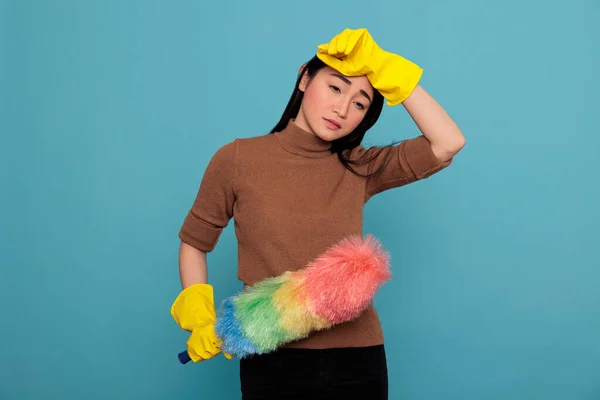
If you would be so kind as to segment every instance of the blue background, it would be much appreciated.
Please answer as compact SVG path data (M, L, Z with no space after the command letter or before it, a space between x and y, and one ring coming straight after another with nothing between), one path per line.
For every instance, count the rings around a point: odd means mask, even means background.
M255 1L0 1L1 196L0 201L0 399L239 399L238 363L220 356L205 363L182 366L175 360L187 337L170 318L169 307L180 289L177 264L178 232L211 154L232 139L263 134L275 125L291 93L298 68L314 54L316 47L347 27L367 27L382 47L401 54L425 68L422 86L438 100L462 128L468 143L450 168L426 180L375 196L366 207L365 232L375 233L392 253L394 279L379 292L377 300L387 340L391 399L516 399L600 400L600 264L598 260L600 183L597 173L600 143L597 124L600 86L600 4L596 1L374 1ZM215 285L217 302L237 290L235 237L230 223L209 259L209 281ZM364 145L383 144L419 134L402 106L385 109L379 124L368 134Z

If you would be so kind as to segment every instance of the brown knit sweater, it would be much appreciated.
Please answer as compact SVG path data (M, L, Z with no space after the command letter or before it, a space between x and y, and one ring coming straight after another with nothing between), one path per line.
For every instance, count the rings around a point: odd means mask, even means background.
M442 163L433 154L428 140L422 136L403 141L395 147L382 173L376 177L367 179L355 175L343 166L335 154L330 153L330 143L298 127L292 119L282 132L234 140L218 149L208 164L196 198L183 224L179 236L182 241L204 252L213 250L224 227L233 217L238 246L238 278L246 285L251 285L266 278L281 275L284 271L300 269L339 240L353 234L362 234L363 206L370 197L385 190L407 184L427 177L449 165L451 161ZM357 319L337 326L329 330L314 333L308 338L291 343L287 347L319 348L370 346L383 343L383 334L376 310L371 306ZM354 168L362 173L378 168L383 163L381 156L368 163ZM368 156L372 150L359 146L350 153L353 158Z

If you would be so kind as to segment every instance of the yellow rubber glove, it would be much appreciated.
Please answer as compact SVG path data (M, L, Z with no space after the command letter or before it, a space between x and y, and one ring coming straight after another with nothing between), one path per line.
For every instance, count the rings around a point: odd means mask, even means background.
M171 315L180 327L185 330L192 333L187 341L188 351L191 360L195 362L209 359L217 355L221 352L221 341L216 335L214 329L216 318L216 314L214 304L214 294L213 287L208 284L194 284L181 291L174 302L171 307ZM231 359L231 355L224 353L226 358Z
M388 105L392 106L402 103L412 92L416 88L424 70L414 63L396 54L382 50L373 39L367 29L361 28L356 30L346 29L334 37L329 43L318 45L317 57L329 66L347 76L355 76L366 75L373 87L381 93L387 100Z

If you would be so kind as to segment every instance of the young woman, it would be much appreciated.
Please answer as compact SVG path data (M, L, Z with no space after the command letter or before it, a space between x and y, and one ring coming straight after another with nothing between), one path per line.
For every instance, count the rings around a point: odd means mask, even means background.
M223 229L233 217L238 245L238 278L248 287L267 278L303 268L313 259L344 238L362 233L363 206L374 195L430 176L448 166L466 142L462 133L445 111L419 84L422 69L400 56L380 49L365 29L347 30L335 36L329 44L319 46L317 54L301 68L294 90L281 119L269 134L235 140L222 146L211 159L204 174L197 196L180 232L180 276L183 289L173 304L171 312L178 324L191 333L188 343L188 353L193 361L207 360L221 352L221 344L215 333L215 312L212 286L208 284L206 254L213 250ZM239 360L243 399L317 399L326 398L387 399L388 381L383 335L377 312L372 304L356 318L327 329L312 332L308 337L289 343L272 352ZM386 98L388 105L402 104L423 134L386 147L363 148L361 141L380 116Z

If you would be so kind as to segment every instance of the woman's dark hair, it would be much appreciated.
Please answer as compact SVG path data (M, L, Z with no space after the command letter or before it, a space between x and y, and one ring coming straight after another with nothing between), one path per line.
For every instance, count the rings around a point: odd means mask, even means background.
M376 90L374 90L374 98L363 119L357 127L349 134L332 142L331 153L337 153L339 159L345 167L357 175L364 177L370 177L376 175L386 163L390 153L390 146L380 148L374 151L370 152L371 156L367 158L363 158L354 160L346 158L344 153L360 145L366 133L377 121L381 114L384 102L384 97ZM304 94L299 88L299 84L305 72L308 74L309 83L319 70L327 65L317 57L315 55L311 60L307 62L303 70L297 78L293 92L279 122L275 126L270 133L279 132L283 130L287 125L289 120L296 117L300 109ZM365 175L361 174L352 168L351 164L360 165L367 163L379 155L387 147L388 151L379 169L369 174Z

